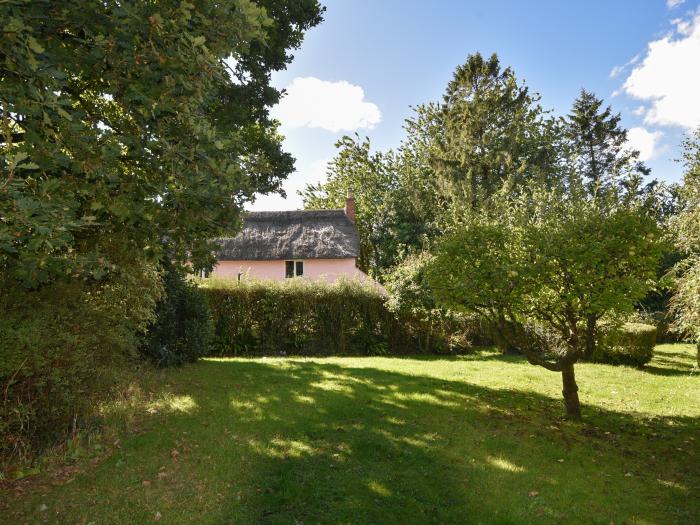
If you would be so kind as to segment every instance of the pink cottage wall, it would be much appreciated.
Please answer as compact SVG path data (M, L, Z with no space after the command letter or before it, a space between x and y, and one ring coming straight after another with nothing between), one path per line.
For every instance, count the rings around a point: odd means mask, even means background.
M239 273L243 274L242 278L255 279L285 280L285 260L237 260L235 261L219 261L213 271L211 276L222 278L237 278ZM333 283L341 277L356 278L363 280L368 279L367 275L356 267L355 257L344 259L304 259L304 278L315 280L324 280Z

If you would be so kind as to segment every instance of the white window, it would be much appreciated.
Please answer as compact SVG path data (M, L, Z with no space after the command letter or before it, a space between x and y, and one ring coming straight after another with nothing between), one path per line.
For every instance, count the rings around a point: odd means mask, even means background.
M287 278L302 277L304 272L304 262L299 260L295 261L290 259L289 261L285 261L285 277Z

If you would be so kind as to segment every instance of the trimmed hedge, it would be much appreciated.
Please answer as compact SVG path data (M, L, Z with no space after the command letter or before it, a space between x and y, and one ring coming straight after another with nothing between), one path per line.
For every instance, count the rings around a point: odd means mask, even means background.
M639 323L626 323L620 327L611 327L601 326L599 339L592 360L597 362L635 366L642 366L652 360L654 347L656 343L657 329L654 325Z
M223 356L250 355L381 355L391 353L416 353L418 346L404 324L387 309L385 295L370 284L342 280L333 284L313 282L297 279L280 282L268 281L236 281L224 279L205 279L200 284L207 297L214 324L214 338L212 355Z

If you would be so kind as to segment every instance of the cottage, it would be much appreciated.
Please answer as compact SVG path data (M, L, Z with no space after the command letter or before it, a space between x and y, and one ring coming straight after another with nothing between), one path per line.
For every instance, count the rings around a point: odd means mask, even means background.
M245 218L242 231L235 237L218 239L217 263L212 273L214 277L225 277L241 279L265 279L280 280L290 278L303 278L333 282L340 278L369 279L356 265L359 249L359 237L355 223L355 201L349 195L344 209L267 212L251 212Z

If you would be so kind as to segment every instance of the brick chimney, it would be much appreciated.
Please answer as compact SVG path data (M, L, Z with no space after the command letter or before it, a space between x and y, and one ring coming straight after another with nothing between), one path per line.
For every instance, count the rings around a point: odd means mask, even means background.
M356 209L355 204L355 200L351 191L348 189L347 193L344 211L346 215L351 221L355 222L355 213Z

